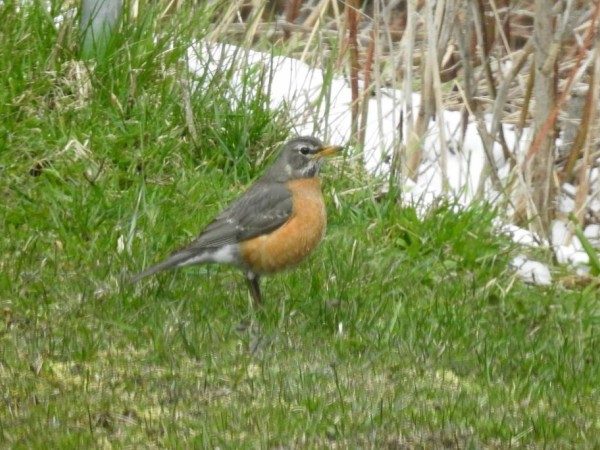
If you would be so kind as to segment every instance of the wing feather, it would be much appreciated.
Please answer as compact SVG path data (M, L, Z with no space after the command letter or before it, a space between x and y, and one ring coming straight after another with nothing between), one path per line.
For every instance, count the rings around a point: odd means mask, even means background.
M223 245L236 243L269 233L280 227L288 220L292 213L292 195L288 188L280 183L268 183L255 186L227 207L214 221L209 224L196 240L186 247L189 250L219 247Z

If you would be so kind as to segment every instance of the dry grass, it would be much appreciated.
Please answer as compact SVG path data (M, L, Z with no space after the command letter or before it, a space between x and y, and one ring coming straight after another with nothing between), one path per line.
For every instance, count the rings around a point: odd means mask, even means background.
M548 236L549 220L561 215L555 208L564 181L578 185L576 215L582 221L594 220L589 199L599 196L589 172L598 165L599 121L596 112L595 77L599 48L596 36L600 7L597 3L573 2L553 6L557 19L551 32L553 42L548 42L548 59L538 77L546 77L555 90L549 98L535 99L533 69L535 52L534 13L532 2L516 0L466 2L457 0L438 2L418 0L388 2L372 1L361 7L358 2L339 3L331 0L282 2L245 2L240 0L223 5L209 37L215 40L230 40L260 49L270 44L313 65L324 66L334 61L336 70L347 74L352 93L352 140L359 150L363 144L368 98L381 98L381 89L388 86L404 90L405 100L397 148L390 148L404 176L416 179L423 160L422 140L432 122L444 123L443 111L456 110L463 112L465 130L469 121L476 123L487 162L479 188L480 197L484 196L485 186L491 182L495 189L502 192L514 220L523 225L529 224L541 235ZM518 137L534 126L536 131L528 146L512 146L507 143L502 124L512 124ZM491 148L500 145L505 163L511 166L509 177L501 176ZM440 164L445 178L448 136L439 126ZM537 176L534 156L548 153L549 170ZM419 90L423 100L417 115L413 116L408 94ZM560 148L541 146L543 137L549 135L562 137ZM535 194L546 186L552 186L550 197L538 200ZM549 210L552 216L540 222L539 209ZM589 99L578 107L572 92ZM536 126L534 119L547 110L547 116ZM535 112L539 102L544 110Z

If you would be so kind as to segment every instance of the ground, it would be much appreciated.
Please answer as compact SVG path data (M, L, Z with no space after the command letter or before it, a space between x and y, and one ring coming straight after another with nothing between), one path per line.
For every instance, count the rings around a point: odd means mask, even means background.
M83 448L87 447L202 448L593 448L599 446L600 310L596 286L528 285L516 277L510 263L516 254L531 252L549 264L552 258L541 250L523 249L499 232L494 223L501 212L484 203L463 207L451 200L440 200L428 208L405 205L403 187L371 177L346 158L331 162L323 174L329 221L328 235L317 252L297 269L263 280L264 309L253 311L242 275L229 267L199 267L159 274L131 287L128 277L189 241L266 167L289 129L284 112L268 109L268 99L253 97L231 107L226 77L190 97L197 137L191 131L178 61L187 48L170 47L171 38L154 39L150 29L121 44L110 64L78 69L71 52L75 34L59 33L34 4L29 17L5 6L1 10L6 45L0 47L0 113L2 117L0 164L0 247L0 448ZM557 276L564 269L551 266Z

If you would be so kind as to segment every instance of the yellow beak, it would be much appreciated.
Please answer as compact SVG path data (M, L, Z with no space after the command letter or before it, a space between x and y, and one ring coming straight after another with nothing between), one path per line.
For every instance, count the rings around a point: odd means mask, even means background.
M328 157L342 151L344 147L340 146L324 146L313 155L313 159L316 159L324 157Z

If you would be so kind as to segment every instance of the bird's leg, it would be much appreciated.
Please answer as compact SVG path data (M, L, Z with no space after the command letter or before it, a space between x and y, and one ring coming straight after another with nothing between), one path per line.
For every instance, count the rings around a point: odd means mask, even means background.
M256 308L262 306L262 298L260 290L259 281L260 278L259 275L252 273L247 273L247 280L248 284L253 300L253 306Z
M259 279L260 279L259 275L249 270L246 275L247 282L251 292L253 300L253 318L251 319L250 324L246 328L249 333L250 340L249 347L250 351L254 353L268 344L270 340L263 335L261 328L262 328L259 320L255 321L254 316L257 315L262 316L265 311L261 308L262 304L262 298L260 290Z

